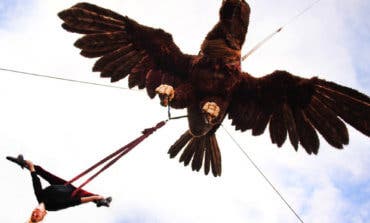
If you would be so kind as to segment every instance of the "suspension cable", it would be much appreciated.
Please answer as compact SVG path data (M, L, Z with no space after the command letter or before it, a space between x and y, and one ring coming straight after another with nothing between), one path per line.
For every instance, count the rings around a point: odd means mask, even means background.
M236 140L223 125L221 125L224 130L245 156L264 179L276 193L280 198L292 212L301 223L305 223L304 222L300 216L298 214L283 196L277 188L268 178L259 167L252 159L248 154L241 146Z
M294 16L283 25L273 32L266 37L261 41L254 46L250 51L243 56L242 55L241 61L243 61L252 54L263 45L284 28L300 17L304 14L309 10L315 6L313 5L315 5L321 1L322 0L316 0L310 4L305 8L297 14Z
M58 77L49 75L45 75L41 74L28 72L11 69L5 68L1 68L0 66L0 70L4 71L9 72L26 75L38 77L42 78L46 78L58 80L67 81L76 83L92 85L97 86L113 88L127 90L135 90L137 89L132 89L125 87L116 86L112 85L101 84L93 82L90 82L72 79ZM168 120L172 120L179 119L187 117L187 115L178 116L174 117L171 116L170 107L169 105L168 108Z
M92 82L84 81L73 79L63 78L55 76L28 72L24 71L14 70L15 69L1 68L0 66L0 70L8 72L10 72L25 75L43 78L66 81L71 82L83 84L98 86L105 87L120 89L127 90L136 90L134 89L130 89L126 87L115 86L113 85L103 84Z

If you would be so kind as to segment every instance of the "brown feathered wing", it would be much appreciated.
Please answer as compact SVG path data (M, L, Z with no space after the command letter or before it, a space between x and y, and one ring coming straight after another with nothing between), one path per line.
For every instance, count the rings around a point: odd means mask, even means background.
M57 15L65 22L61 26L68 31L82 34L86 34L75 42L75 46L81 49L81 55L91 58L99 57L93 68L93 71L100 72L102 77L109 77L113 83L129 75L128 83L130 88L137 86L141 89L146 87L148 95L152 98L155 96L155 89L162 83L169 83L175 87L187 79L187 75L188 67L193 57L189 55L183 54L174 42L171 35L160 29L156 29L141 25L129 18L116 13L110 10L88 3L79 3L61 12Z
M291 143L297 151L299 143L310 154L317 154L319 147L319 139L316 131L318 131L329 144L334 147L340 149L349 142L348 132L344 122L346 122L365 135L370 136L370 98L367 96L355 90L335 83L316 78L306 79L295 76L285 71L276 71L271 74L260 78L254 78L243 72L242 80L238 89L236 90L229 108L229 117L238 130L244 131L251 129L253 135L259 135L263 133L269 123L269 130L272 143L277 144L278 147L282 146L288 135Z

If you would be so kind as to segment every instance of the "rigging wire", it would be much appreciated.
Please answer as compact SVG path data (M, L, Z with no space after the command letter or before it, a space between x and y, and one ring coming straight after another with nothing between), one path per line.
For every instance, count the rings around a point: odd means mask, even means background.
M60 80L65 81L77 83L90 85L97 86L113 88L127 90L136 90L125 87L115 86L113 85L103 84L92 82L84 81L73 79L63 78L55 76L39 74L37 73L33 73L24 71L14 70L15 69L1 68L0 66L0 70L3 71L15 73L20 74L37 77L44 78L52 79L56 80Z
M280 198L293 213L296 217L301 223L305 223L304 222L300 216L298 214L283 196L277 188L268 178L259 167L252 159L248 154L241 146L236 140L223 125L221 125L224 130L227 134L237 146L240 150L250 162L253 166L277 194Z
M305 8L297 14L294 16L283 25L273 32L266 37L261 41L255 45L252 49L243 56L242 55L241 61L243 61L252 54L263 45L268 41L274 36L281 31L287 26L307 12L309 10L315 6L315 5L321 1L322 0L316 0L310 4Z

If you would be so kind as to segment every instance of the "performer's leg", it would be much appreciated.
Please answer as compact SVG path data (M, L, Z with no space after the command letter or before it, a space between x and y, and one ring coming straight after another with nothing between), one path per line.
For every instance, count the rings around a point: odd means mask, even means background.
M66 184L68 181L65 180L47 171L40 166L36 165L35 164L35 169L37 174L47 181L52 185L59 185ZM76 194L75 196L80 197L87 197L97 195L82 189L80 189ZM72 185L70 185L73 190L73 191L77 188Z
M67 181L47 171L43 168L41 166L35 165L35 169L37 174L38 175L47 181L52 185L58 185L65 184L69 181ZM87 197L96 196L96 194L94 194L88 191L81 189L80 189L76 192L75 196L78 197ZM76 191L76 187L72 185L69 185L71 188L72 193L75 189ZM95 201L94 201L95 203L97 202Z
M74 196L80 198L82 203L90 202L90 201L95 203L97 206L98 207L104 206L109 207L112 200L112 198L110 197L105 197L105 198L99 195L91 193L87 191L83 190L79 190ZM74 192L76 188L72 185L68 185L72 188Z
M67 181L47 171L40 166L38 165L34 165L36 172L36 174L43 178L44 179L52 185L61 185L67 183Z
M78 190L75 196L80 197L88 197L97 195L95 194L94 194L85 190L80 189L79 192Z
M40 166L39 165L35 165L31 162L35 170L36 174L43 178L44 179L51 185L63 185L69 182L47 171ZM27 161L24 160L22 155L19 155L17 158L8 156L6 158L11 161L14 162L19 165L23 168L25 167L29 169L27 162ZM81 197L87 197L93 196L97 195L87 191L80 189L76 194L76 196ZM71 191L73 191L77 188L72 185L68 185L71 187ZM41 185L40 183L40 187L41 189Z
M82 204L83 203L92 202L96 204L98 208L99 207L104 206L109 207L112 200L112 198L111 197L107 197L105 198L99 195L90 193L90 192L84 190L80 190L73 196L81 198L80 199ZM72 185L68 185L72 188L74 188L73 192L75 189Z

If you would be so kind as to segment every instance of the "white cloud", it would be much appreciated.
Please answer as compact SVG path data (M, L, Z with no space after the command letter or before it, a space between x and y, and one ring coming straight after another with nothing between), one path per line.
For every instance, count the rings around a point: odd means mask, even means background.
M177 160L170 160L166 153L169 146L188 127L185 119L169 123L87 187L90 191L113 196L112 207L96 209L93 204L49 214L45 222L64 222L71 219L75 222L116 222L121 218L126 221L143 222L246 222L297 222L297 220L241 153L221 128L217 134L223 155L223 174L221 178L206 177L182 166ZM2 157L20 153L51 170L68 179L101 157L125 144L137 136L142 129L154 124L166 117L166 109L160 107L157 100L149 100L143 92L101 88L73 83L23 76L1 71L0 80L1 109L0 124L0 153ZM251 137L249 132L241 134L232 131L227 120L224 125L236 138L289 202L297 209L306 222L368 222L369 201L354 203L345 197L345 192L351 188L342 189L336 185L338 181L359 184L369 182L369 139L350 128L350 144L343 152L332 149L322 140L320 154L316 157L306 155L301 147L297 154L288 144L280 150L271 145L268 136ZM361 21L356 13L364 1L357 0L356 4L342 5L336 1L323 1L288 27L248 59L243 65L245 70L257 75L263 75L275 69L284 69L303 76L315 75L370 92L357 79L354 67L359 66L353 59L353 50L368 56L368 50L354 49L347 43L348 33L344 8L350 11L349 17ZM57 12L72 5L78 1L34 1L33 9L28 13L14 15L11 19L14 29L0 30L0 66L34 72L102 83L109 83L90 71L94 61L82 58L72 44L79 35L67 33L59 27L61 22L56 16ZM172 33L177 44L188 53L197 53L201 41L217 20L220 1L163 1L131 0L117 1L92 1L98 4L128 15L144 24L163 28ZM0 162L1 176L4 180L3 191L9 191L3 199L10 202L1 205L3 222L19 222L25 220L35 203L28 174L4 160ZM310 1L283 0L276 4L269 1L252 1L251 23L245 49L257 42L305 7ZM354 208L359 208L357 213L345 212Z

